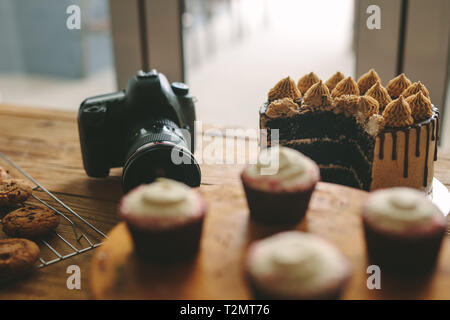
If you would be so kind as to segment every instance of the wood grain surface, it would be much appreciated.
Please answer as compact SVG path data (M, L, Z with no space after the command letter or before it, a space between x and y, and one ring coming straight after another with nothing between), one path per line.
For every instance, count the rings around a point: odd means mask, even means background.
M72 207L80 214L104 232L108 232L118 223L116 208L122 194L120 186L120 169L111 170L111 176L105 179L95 179L87 177L82 167L75 113L31 108L0 105L0 150L48 189ZM214 155L206 155L202 166L202 184L200 189L209 203L211 219L207 219L205 235L202 241L202 251L194 264L177 266L172 270L156 270L151 266L127 265L127 268L137 268L147 283L160 275L170 275L171 280L154 284L154 293L139 291L133 296L132 282L121 283L128 289L122 297L140 297L161 298L165 297L192 298L249 298L238 264L250 240L263 237L277 231L255 225L247 219L247 212L238 175L243 165L216 165L207 163ZM82 299L114 296L115 291L105 284L93 295L89 287L92 282L93 266L93 253L101 253L100 248L107 248L107 243L98 248L39 270L28 276L0 287L0 299ZM335 217L338 224L329 224L329 215L343 206L355 209L366 193L349 188L344 196L328 198L324 195L331 186L323 182L314 196L312 210L300 228L318 233L335 241L339 239L337 244L356 266L364 265L365 259L361 234L358 230L359 221L352 210L343 210L343 214ZM399 286L392 281L384 281L386 289L376 293L365 291L360 287L365 281L365 275L360 269L356 272L343 298L372 298L395 297L428 298L450 298L449 237L447 237L441 254L439 271L419 289L411 290L412 283ZM450 185L450 153L440 149L434 175L449 188ZM66 285L67 276L66 270L69 265L78 265L81 269L82 290L69 290ZM122 246L125 255L130 253L130 243L120 224L113 232L121 234L124 242ZM209 281L212 277L217 277L219 285ZM332 211L324 210L335 201ZM65 227L61 226L64 235L70 235ZM172 292L175 285L180 291ZM6 237L0 230L0 238Z
M245 197L241 188L234 185L216 185L199 187L208 205L208 212L203 232L200 253L193 261L172 266L159 266L155 264L142 262L133 253L133 244L126 225L122 222L111 231L109 239L95 253L92 265L91 282L93 297L99 299L247 299L252 297L248 289L243 270L245 254L250 243L287 229L264 226L249 220ZM340 249L351 263L353 271L351 280L343 295L343 299L450 299L450 237L446 237L441 253L439 264L433 276L425 281L416 279L400 280L382 273L381 282L382 290L368 290L366 284L368 276L366 272L368 266L360 217L360 208L369 193L350 188L328 183L319 183L313 195L305 220L293 229L314 233L328 240Z

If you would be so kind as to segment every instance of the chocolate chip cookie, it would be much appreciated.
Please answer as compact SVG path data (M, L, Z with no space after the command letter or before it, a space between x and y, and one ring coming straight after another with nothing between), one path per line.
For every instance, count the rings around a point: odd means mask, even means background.
M0 206L11 206L22 202L28 199L32 192L32 189L25 181L16 179L8 179L4 180L0 180Z
M9 179L9 172L4 168L0 166L0 181L4 180Z
M7 276L18 275L31 270L38 259L40 254L40 249L34 242L24 239L13 238L11 239L0 240L0 279Z
M32 238L42 236L55 229L60 224L60 218L57 213L44 206L26 205L25 206L9 213L2 220L3 228L3 232L9 236L14 237L21 237Z

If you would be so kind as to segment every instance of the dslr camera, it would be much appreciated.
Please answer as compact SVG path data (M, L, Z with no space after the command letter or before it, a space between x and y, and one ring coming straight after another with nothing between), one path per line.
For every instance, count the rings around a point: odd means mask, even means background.
M151 182L158 177L165 177L180 181L192 187L200 185L201 173L199 166L193 155L195 143L194 127L195 115L194 98L190 95L188 86L180 82L169 83L166 77L155 70L148 72L140 71L129 80L126 89L118 92L88 98L81 103L78 115L78 124L83 163L86 173L91 177L105 177L109 175L110 168L123 167L122 180L122 189L126 192L141 184Z

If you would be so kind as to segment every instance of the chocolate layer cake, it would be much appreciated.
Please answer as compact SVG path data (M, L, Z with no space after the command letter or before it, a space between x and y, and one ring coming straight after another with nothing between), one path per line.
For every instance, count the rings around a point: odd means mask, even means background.
M301 78L297 84L289 77L281 80L270 90L267 102L260 108L260 129L267 129L265 138L269 146L275 144L278 132L279 144L296 149L316 161L321 169L322 180L367 190L398 186L405 186L430 191L436 157L439 126L439 112L430 102L428 91L421 82L413 83L402 74L388 82L386 88L381 85L381 80L373 69L355 81L350 77L346 78L339 72L324 83L315 75L311 73Z

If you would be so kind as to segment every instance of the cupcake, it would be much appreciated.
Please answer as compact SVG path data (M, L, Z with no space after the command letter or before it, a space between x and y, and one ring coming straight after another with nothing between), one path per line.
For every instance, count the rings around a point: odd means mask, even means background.
M379 265L381 269L405 274L429 271L435 266L445 231L446 224L444 216L440 210L419 191L408 188L392 188L376 191L371 193L363 209L362 216L369 259L371 264Z
M309 204L312 193L316 185L320 178L319 168L313 161L296 150L284 147L272 147L262 151L256 164L252 164L246 167L242 173L241 177L247 200L250 212L250 217L256 221L268 224L286 225L295 224L301 221L305 214Z
M254 297L258 299L338 299L350 275L350 267L343 255L329 243L316 235L295 231L289 231L280 233L256 242L251 245L247 254L246 265L246 274Z
M206 210L206 205L198 192L179 182L164 178L160 178L151 184L138 186L123 197L119 206L119 215L126 222L133 239L137 256L158 262L175 261L191 258L197 253L201 236L204 217Z

